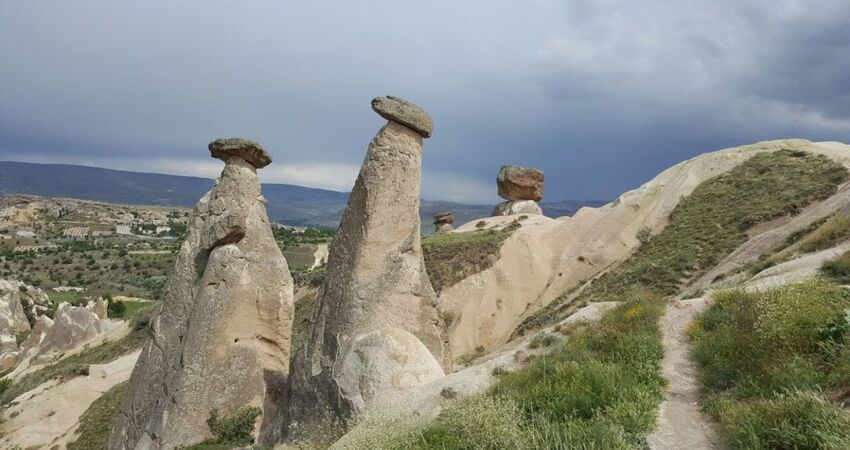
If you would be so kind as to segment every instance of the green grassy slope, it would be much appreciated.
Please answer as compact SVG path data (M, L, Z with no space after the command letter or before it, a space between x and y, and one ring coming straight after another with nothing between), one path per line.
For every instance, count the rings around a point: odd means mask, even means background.
M842 165L824 156L789 150L757 154L728 172L704 182L678 204L669 217L669 223L661 232L642 244L630 258L592 282L579 296L578 302L619 300L628 290L638 287L649 289L663 296L675 295L690 282L703 274L748 239L747 232L753 226L784 215L795 214L813 202L824 199L835 193L837 186L848 179L848 172ZM567 296L563 295L521 325L521 329L532 329L562 318Z

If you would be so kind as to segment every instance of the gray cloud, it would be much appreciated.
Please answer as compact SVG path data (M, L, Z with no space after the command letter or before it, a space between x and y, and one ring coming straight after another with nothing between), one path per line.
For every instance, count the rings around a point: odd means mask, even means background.
M509 0L458 2L443 0L412 4L374 0L357 2L195 1L114 2L102 0L26 2L19 0L0 3L0 159L70 162L130 169L213 175L217 167L205 156L205 143L218 136L238 135L258 139L277 160L263 175L266 180L342 189L351 184L369 140L383 121L368 110L370 97L387 93L404 96L424 106L436 120L435 136L426 143L424 194L430 198L495 202L494 175L502 163L532 164L547 171L547 199L610 198L645 181L664 167L701 152L759 140L796 136L822 140L850 140L850 32L850 4L840 0L595 1Z

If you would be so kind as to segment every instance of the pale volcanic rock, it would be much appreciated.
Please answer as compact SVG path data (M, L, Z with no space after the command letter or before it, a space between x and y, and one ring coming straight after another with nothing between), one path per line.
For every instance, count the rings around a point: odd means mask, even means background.
M452 368L445 328L437 307L435 294L425 270L421 246L419 207L423 134L392 119L378 133L369 146L366 157L352 192L336 237L331 246L327 269L327 277L304 343L296 350L291 379L288 422L291 434L301 426L314 424L329 416L347 421L365 412L380 399L397 397L424 383L441 377Z
M579 291L577 287L627 258L640 244L636 237L637 231L646 226L657 231L664 227L671 211L702 182L725 173L758 153L792 149L826 155L850 167L850 146L833 142L813 143L805 140L795 139L762 142L705 154L672 166L641 187L623 194L613 202L598 208L584 207L573 216L555 219L533 215L519 222L520 226L502 245L499 259L488 269L441 290L440 308L454 318L449 332L453 355L462 355L474 352L479 347L489 350L506 343L525 319L565 293L570 293L566 303ZM501 216L484 219L486 230L496 225L506 226L515 221L515 216ZM479 221L475 220L457 227L456 232L474 232Z
M206 421L215 408L226 414L246 406L263 408L259 433L259 441L268 442L276 439L272 431L279 429L281 401L288 372L293 306L293 285L287 264L272 234L256 170L264 164L264 158L255 158L259 146L244 140L227 139L213 142L209 147L213 155L225 159L226 165L214 187L196 206L190 219L185 241L178 255L172 275L166 285L161 309L152 321L152 338L144 347L131 377L121 411L112 430L110 449L171 449L198 443L212 436Z
M501 216L521 214L531 214L542 215L543 212L539 205L534 200L521 200L517 201L509 201L503 202L496 206L491 216Z
M45 302L47 297L41 290L17 281L0 280L0 371L8 370L16 366L20 360L21 353L17 341L17 334L30 331L30 326L24 309Z
M95 314L98 318L102 320L106 320L108 315L108 308L109 302L104 298L100 298L97 300L87 302L86 308Z
M511 165L502 166L497 177L498 195L507 200L528 200L539 201L543 199L544 173L537 169Z

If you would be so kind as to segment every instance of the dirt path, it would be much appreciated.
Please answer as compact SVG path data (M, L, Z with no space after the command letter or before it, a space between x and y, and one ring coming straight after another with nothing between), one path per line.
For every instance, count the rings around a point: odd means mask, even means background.
M661 320L665 353L662 363L662 371L668 382L665 394L665 399L660 406L658 420L658 429L647 438L651 450L680 450L725 449L715 424L699 410L698 400L700 388L698 364L690 357L687 336L687 327L700 312L704 311L707 305L706 298L698 299L676 301L670 304Z

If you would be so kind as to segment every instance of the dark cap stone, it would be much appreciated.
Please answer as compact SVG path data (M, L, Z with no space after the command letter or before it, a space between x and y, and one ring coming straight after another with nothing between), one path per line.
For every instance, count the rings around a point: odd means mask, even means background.
M433 122L429 115L420 107L403 99L391 96L375 97L371 103L372 109L382 117L390 121L396 122L406 126L416 131L426 138L431 136L433 129Z
M210 143L208 147L212 157L220 159L226 162L231 156L239 157L251 164L257 168L262 168L270 164L272 160L270 156L262 147L259 143L247 139L239 138L221 138Z

